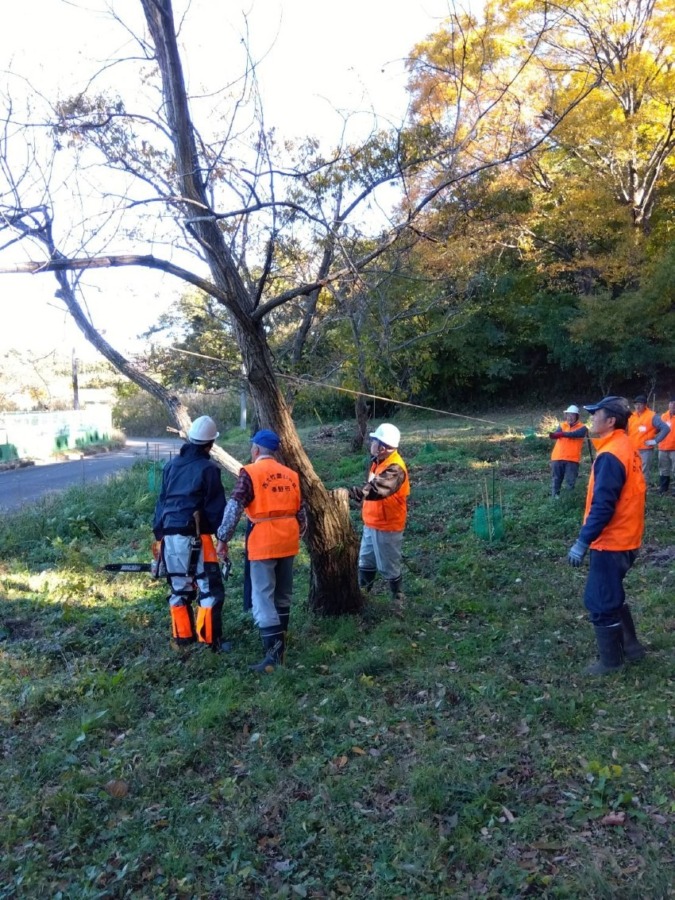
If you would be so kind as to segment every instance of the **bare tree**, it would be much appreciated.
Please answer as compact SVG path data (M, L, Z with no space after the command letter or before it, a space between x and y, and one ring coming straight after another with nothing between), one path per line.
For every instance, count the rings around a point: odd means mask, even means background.
M139 372L99 335L77 298L79 273L104 268L140 266L168 273L203 290L227 309L258 420L280 434L286 462L300 473L310 516L308 542L312 564L310 607L318 612L334 614L358 611L362 601L356 578L357 541L350 522L346 491L328 491L318 477L300 441L277 377L267 333L281 307L299 306L298 344L311 326L322 290L358 278L404 236L408 245L416 233L413 225L422 211L454 183L522 157L544 141L556 125L548 122L544 131L522 133L515 128L507 144L457 166L463 146L467 146L478 122L450 134L425 132L422 140L401 130L375 135L360 149L339 148L331 159L315 152L303 167L287 168L273 163L274 142L261 122L248 163L232 157L229 148L238 140L233 117L216 138L207 140L195 126L183 71L171 0L140 0L150 37L137 43L147 66L157 67L162 90L157 107L141 114L129 112L122 100L82 93L58 104L53 124L54 154L66 145L80 156L79 170L92 165L92 151L103 154L103 165L136 187L122 192L110 217L100 216L98 232L92 227L80 253L67 253L53 237L55 214L47 202L32 205L23 201L27 168L17 176L9 153L2 154L3 168L10 175L2 204L6 249L14 240L35 240L47 251L41 259L4 266L0 272L53 272L58 282L58 294L88 339L123 373L160 399L183 430L189 421L179 399ZM112 239L123 236L110 225L142 207L158 230L174 228L168 240L183 258L190 251L191 268L153 254L89 253L89 243L107 227ZM436 175L423 191L405 189L399 214L359 256L351 255L350 222L382 185L403 181L431 164ZM286 266L287 247L294 240L313 244L314 273L298 274ZM477 116L493 115L500 98L493 92L489 104ZM256 267L248 267L246 248L255 252ZM50 162L41 160L41 170L49 180ZM161 209L169 215L151 219L152 209ZM280 253L279 234L291 235ZM5 140L19 132L5 127ZM324 207L327 195L333 198L328 213ZM136 239L136 233L129 227L124 236ZM510 83L503 88L502 97L509 96ZM143 86L153 71L144 71ZM199 267L208 269L208 276L198 274ZM13 122L11 109L5 123Z

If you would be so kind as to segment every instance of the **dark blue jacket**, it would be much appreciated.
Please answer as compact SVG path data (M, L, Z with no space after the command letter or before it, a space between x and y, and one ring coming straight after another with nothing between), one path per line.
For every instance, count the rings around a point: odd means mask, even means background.
M201 531L205 534L214 534L221 522L225 506L225 495L221 480L220 469L210 460L208 450L202 446L187 443L182 446L179 456L171 460L164 468L161 491L156 506L152 530L159 541L165 534L195 535L194 512L199 511L201 515Z

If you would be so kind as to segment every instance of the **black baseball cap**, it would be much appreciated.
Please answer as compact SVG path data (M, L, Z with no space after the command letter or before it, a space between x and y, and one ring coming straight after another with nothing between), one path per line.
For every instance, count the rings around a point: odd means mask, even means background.
M583 406L589 413L593 413L599 409L603 409L611 415L627 417L631 413L630 406L626 398L618 396L613 395L602 398L598 403Z

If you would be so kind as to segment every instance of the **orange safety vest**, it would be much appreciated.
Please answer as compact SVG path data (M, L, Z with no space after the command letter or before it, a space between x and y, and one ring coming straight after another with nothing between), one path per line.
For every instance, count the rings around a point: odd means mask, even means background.
M373 461L369 475L369 481L393 464L400 466L405 474L405 479L400 488L393 494L381 500L364 500L362 508L362 514L364 525L377 530L394 532L403 531L406 523L407 509L407 498L410 493L410 487L407 468L398 451L394 451L381 462Z
M297 517L301 504L301 492L297 473L271 458L264 457L253 463L243 467L252 480L254 497L245 510L248 518L254 526L248 535L247 546L248 557L251 561L295 556L299 551L299 523Z
M604 453L611 453L623 464L626 474L626 479L612 517L597 539L591 543L590 548L596 550L619 551L635 550L640 546L644 530L646 484L642 471L641 460L632 442L623 430L617 429L605 437L594 440L598 458ZM584 522L588 516L592 504L594 484L594 466L591 471L587 492Z
M666 437L658 444L658 451L675 451L675 430L673 426L675 419L668 410L666 412L661 415L662 420L668 424L670 428L670 430Z
M551 456L551 460L560 460L578 463L580 462L584 443L584 439L563 437L556 439ZM583 426L578 420L576 424L572 425L565 421L561 423L560 431L573 431Z
M646 441L654 438L658 431L652 424L652 420L655 414L655 411L646 407L642 414L633 413L628 420L628 434L637 450L648 450L652 448L645 446Z

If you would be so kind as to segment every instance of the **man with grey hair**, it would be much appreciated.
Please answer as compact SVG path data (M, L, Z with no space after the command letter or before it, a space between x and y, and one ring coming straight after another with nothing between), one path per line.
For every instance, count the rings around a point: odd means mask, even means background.
M243 467L225 510L217 534L218 539L217 552L223 558L228 556L228 544L243 513L247 516L246 554L250 569L252 614L260 632L264 655L260 662L249 667L253 672L270 673L283 663L292 597L294 559L299 551L299 541L306 531L306 518L302 503L299 477L296 472L278 462L274 455L280 444L278 434L263 428L251 438L251 464Z

